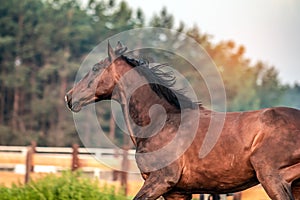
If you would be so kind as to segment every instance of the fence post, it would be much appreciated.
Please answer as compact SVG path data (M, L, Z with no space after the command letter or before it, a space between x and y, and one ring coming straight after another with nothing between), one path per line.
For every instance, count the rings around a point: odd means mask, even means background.
M30 180L30 173L34 171L33 156L36 151L36 143L37 142L33 141L31 142L31 146L27 147L26 159L25 164L26 169L25 176L25 184L27 184Z
M233 200L241 200L242 197L242 193L240 192L236 192L238 193L234 193L233 198Z
M71 170L74 171L76 170L80 167L79 164L78 151L79 145L77 144L73 144L72 147L73 151L72 152L72 159Z
M120 171L119 170L113 169L112 172L112 179L113 181L117 181L119 177ZM114 158L117 160L119 156L119 154L120 154L118 149L114 149Z
M127 173L129 168L128 151L127 149L124 149L123 154L122 164L121 179L121 184L122 188L124 188L125 195L127 196L128 192L128 184L127 186L128 173Z

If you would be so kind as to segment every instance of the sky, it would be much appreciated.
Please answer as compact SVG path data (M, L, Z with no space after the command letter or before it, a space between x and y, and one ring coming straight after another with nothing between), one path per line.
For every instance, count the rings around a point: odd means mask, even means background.
M169 13L173 14L176 25L182 20L189 28L195 24L199 27L201 32L209 34L213 36L213 42L218 42L224 40L233 40L236 44L246 46L246 57L255 62L260 60L276 68L279 73L279 77L282 82L291 84L300 83L300 0L204 0L186 0L182 1L168 0L127 0L130 7L135 9L141 8L144 12L148 21L155 13L159 13L162 7L166 7Z

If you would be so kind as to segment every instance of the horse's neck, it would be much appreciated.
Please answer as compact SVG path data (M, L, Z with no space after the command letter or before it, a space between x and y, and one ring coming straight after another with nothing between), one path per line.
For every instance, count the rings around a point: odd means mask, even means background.
M129 104L129 112L130 116L135 123L140 126L145 126L149 124L151 120L149 113L153 116L157 116L162 114L162 112L166 112L164 113L167 114L176 110L176 108L168 103L165 99L160 97L151 89L150 85L143 85L134 92L130 99Z

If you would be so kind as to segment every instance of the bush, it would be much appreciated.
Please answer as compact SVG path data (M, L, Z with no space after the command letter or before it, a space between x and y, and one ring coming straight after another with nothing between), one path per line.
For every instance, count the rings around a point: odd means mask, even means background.
M86 178L81 177L79 172L71 173L73 172L64 172L62 176L50 175L36 181L32 181L26 185L14 185L10 188L0 186L0 200L126 200L126 198L121 192L117 192L114 187L110 186L104 185L100 187L98 180L93 180Z

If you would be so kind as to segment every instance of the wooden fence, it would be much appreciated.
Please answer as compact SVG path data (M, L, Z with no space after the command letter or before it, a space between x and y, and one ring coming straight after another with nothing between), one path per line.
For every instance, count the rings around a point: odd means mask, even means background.
M53 147L38 147L35 142L33 142L29 147L21 146L0 146L0 170L6 170L13 171L16 173L24 173L24 182L27 183L30 179L30 174L33 172L45 172L43 173L55 172L68 169L72 170L76 170L80 168L83 172L92 173L97 177L101 177L101 173L110 173L113 180L119 180L123 188L127 191L127 179L128 174L123 172L132 171L138 171L135 162L135 151L131 150L125 151L113 149L97 148L81 148L76 144L69 148Z

